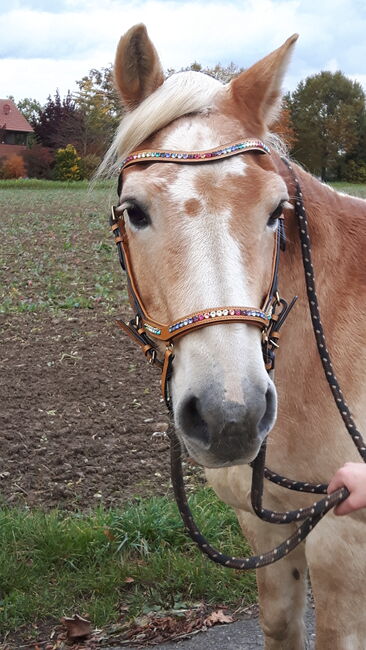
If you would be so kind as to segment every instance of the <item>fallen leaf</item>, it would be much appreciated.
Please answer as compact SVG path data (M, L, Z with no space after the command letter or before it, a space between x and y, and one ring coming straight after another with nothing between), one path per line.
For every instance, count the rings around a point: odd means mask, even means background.
M228 616L224 613L222 609L214 611L210 614L204 620L204 624L208 627L210 627L219 623L221 624L225 624L232 623L234 619L233 618L232 616Z
M66 628L67 632L67 636L68 640L86 637L90 635L92 631L91 622L88 620L76 614L71 618L64 617L60 620Z
M114 535L113 534L110 530L111 529L106 528L103 530L103 534L111 541L114 541L115 539Z

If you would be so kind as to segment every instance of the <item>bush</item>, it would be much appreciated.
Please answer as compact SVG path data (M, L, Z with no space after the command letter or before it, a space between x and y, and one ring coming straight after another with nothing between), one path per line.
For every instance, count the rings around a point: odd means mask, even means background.
M5 159L2 164L1 175L2 178L7 179L26 177L27 172L23 158L17 154L12 154L9 158Z
M31 148L24 152L23 157L27 167L29 178L51 179L52 175L52 167L54 163L54 153L48 148L43 147L38 144L34 144Z
M345 164L343 176L345 180L352 183L366 183L366 162L357 162L354 160L350 160Z
M81 159L73 145L69 144L63 149L58 149L55 155L55 165L53 175L54 180L66 180L75 181L81 179L80 172L79 163Z
M99 165L101 161L100 157L94 154L89 154L82 158L81 158L79 163L80 175L82 179L90 179Z

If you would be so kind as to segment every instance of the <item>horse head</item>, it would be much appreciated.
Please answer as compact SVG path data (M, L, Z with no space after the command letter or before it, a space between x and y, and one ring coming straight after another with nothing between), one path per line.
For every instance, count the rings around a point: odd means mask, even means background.
M148 313L161 322L172 323L184 315L227 305L262 305L271 279L274 240L279 218L289 197L286 185L278 171L279 157L249 151L240 155L196 165L158 164L151 162L131 166L124 170L120 197L134 277ZM269 128L278 115L282 79L297 35L292 36L279 48L225 85L204 74L191 71L178 73L165 80L160 61L143 25L138 25L123 36L118 46L115 65L115 81L127 111L107 158L123 159L133 150L201 151L252 138L269 142ZM175 342L171 391L177 432L189 455L205 467L216 467L250 462L257 454L261 444L275 423L277 399L275 387L265 368L260 329L247 322L219 323L192 331Z

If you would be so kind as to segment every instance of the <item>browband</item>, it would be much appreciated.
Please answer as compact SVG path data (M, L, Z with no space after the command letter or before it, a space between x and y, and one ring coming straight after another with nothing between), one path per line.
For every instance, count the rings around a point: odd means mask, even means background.
M148 150L134 151L122 161L120 168L120 173L128 166L141 162L145 163L160 162L191 163L209 162L229 157L249 151L255 151L271 154L269 147L263 141L256 139L249 139L242 142L234 143L226 145L219 149L216 148L202 151L185 152L181 151L155 150Z

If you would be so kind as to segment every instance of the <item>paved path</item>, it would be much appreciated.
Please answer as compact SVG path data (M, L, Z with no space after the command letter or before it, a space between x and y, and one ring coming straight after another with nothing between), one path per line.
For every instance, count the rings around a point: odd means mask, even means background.
M225 625L217 625L205 631L202 631L190 638L175 642L152 646L156 650L263 650L263 636L259 626L258 618L252 618ZM309 609L306 615L306 624L308 635L309 650L314 650L314 643L315 639L314 628L314 619L313 610ZM102 649L104 650L135 650L134 646L124 646L121 648L115 646Z

